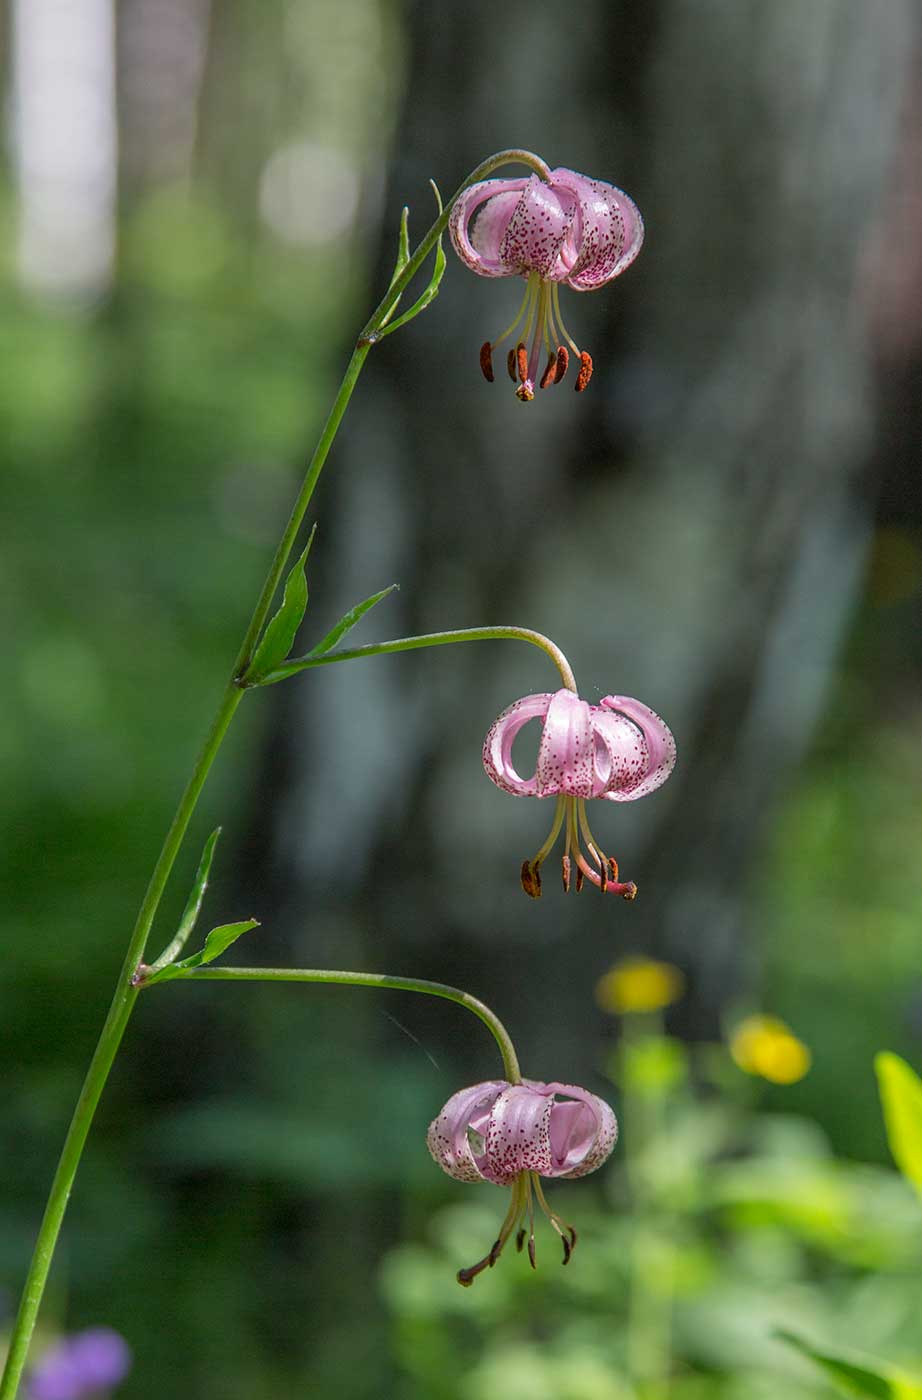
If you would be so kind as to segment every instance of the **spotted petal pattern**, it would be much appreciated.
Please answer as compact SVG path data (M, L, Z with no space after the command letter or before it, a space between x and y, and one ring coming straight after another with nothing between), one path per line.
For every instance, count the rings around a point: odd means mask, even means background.
M649 794L662 785L672 773L676 759L676 743L671 731L658 714L634 698L623 696L608 696L603 698L596 710L595 725L597 736L612 732L615 726L622 728L625 723L641 735L644 755L643 772L638 775L633 785L627 782L608 788L602 795L612 801L630 801Z
M523 697L505 710L492 725L483 744L483 764L489 779L512 795L547 797L562 794L579 798L609 798L620 801L633 800L657 789L670 774L675 762L675 742L669 730L657 714L637 700L622 696L606 696L599 706L590 705L565 688L553 694L544 693ZM525 724L534 719L543 720L535 772L530 779L519 774L511 758L514 740Z
M585 1089L572 1085L526 1080L519 1086L496 1080L476 1085L455 1093L429 1128L427 1141L434 1160L451 1176L464 1181L486 1180L501 1186L510 1185L522 1171L534 1171L545 1177L578 1177L593 1171L607 1159L616 1143L618 1132L615 1115L607 1103Z
M643 240L643 220L634 202L622 191L613 185L558 167L546 183L536 175L508 180L490 179L469 187L454 204L449 224L450 238L459 257L478 275L490 277L527 276L533 272L548 281L565 283L578 291L594 290L620 274L636 258Z

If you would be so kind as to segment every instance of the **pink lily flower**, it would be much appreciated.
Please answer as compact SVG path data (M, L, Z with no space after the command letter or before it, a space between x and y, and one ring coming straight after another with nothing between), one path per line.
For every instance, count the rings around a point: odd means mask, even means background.
M575 886L578 893L585 877L603 891L632 900L638 891L634 882L619 882L617 861L603 853L589 826L584 800L597 797L617 802L631 801L649 794L665 782L674 768L676 752L672 733L657 714L637 700L623 696L605 696L596 707L566 688L556 692L525 696L506 709L491 726L483 745L483 764L488 777L499 787L515 796L558 797L551 832L535 857L523 863L521 877L525 892L536 899L541 893L540 868L566 822L566 838L562 866L563 888L570 892L573 860L576 865ZM543 719L535 772L531 778L520 777L512 761L513 742L521 729L532 719ZM581 837L591 858L591 864L582 850Z
M454 1093L428 1130L427 1144L435 1162L454 1179L470 1182L486 1181L511 1189L511 1201L499 1234L488 1254L472 1266L459 1270L457 1280L466 1287L487 1267L493 1267L510 1235L516 1230L516 1249L521 1251L526 1241L530 1265L535 1269L534 1200L562 1240L564 1265L568 1262L577 1241L576 1231L549 1208L538 1177L571 1179L585 1175L602 1165L616 1144L619 1129L613 1111L602 1099L577 1086L526 1080L514 1085L506 1081L487 1081Z
M478 275L488 277L523 276L528 282L518 315L500 336L483 344L480 353L481 370L488 382L493 382L492 352L524 324L514 348L508 351L507 368L522 402L533 400L537 381L542 389L563 379L569 364L568 345L580 362L575 391L584 391L592 375L592 357L571 338L560 313L558 283L564 283L576 291L594 291L622 273L636 258L643 240L643 221L633 201L616 186L558 167L547 183L536 175L514 179L490 179L473 185L463 192L453 207L448 230L457 255ZM542 350L548 355L546 367L538 382Z

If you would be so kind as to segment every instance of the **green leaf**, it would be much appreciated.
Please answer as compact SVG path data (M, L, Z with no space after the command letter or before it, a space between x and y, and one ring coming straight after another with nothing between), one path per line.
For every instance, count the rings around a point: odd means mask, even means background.
M218 827L211 834L206 842L192 886L176 934L164 951L152 966L157 971L165 965L173 962L185 945L194 930L203 902L216 846L221 833L222 828Z
M902 1173L922 1196L922 1080L905 1061L894 1053L883 1051L874 1058L888 1141L894 1160Z
M241 936L252 929L260 926L258 920L249 919L216 927L209 932L201 953L194 958L187 960L190 966L210 963L218 957Z
M222 830L219 825L210 835L205 845L190 893L178 927L175 941L182 947L194 930L204 899L216 846Z
M794 1334L779 1329L775 1335L810 1359L832 1379L843 1393L850 1396L871 1397L875 1400L922 1400L922 1381L912 1378L886 1363L862 1358L860 1364L842 1355L815 1349Z
M404 206L402 211L398 243L398 251L397 258L388 289L392 287L408 263L409 259L408 207ZM382 321L382 325L387 325L399 305L400 298L399 296Z
M316 524L312 529L306 547L287 577L281 605L266 627L252 660L243 679L250 685L257 684L261 676L272 670L287 658L307 607L308 595L305 566L316 531Z
M319 643L314 646L308 654L309 658L315 658L328 652L355 626L362 616L388 595L400 586L393 584L370 596L347 611Z
M434 266L432 276L428 285L412 307L395 320L385 324L375 333L375 339L380 339L398 329L413 319L434 300L438 293L440 284L447 265L446 259L442 246L442 236L437 240ZM442 200L435 182L430 180L436 198L439 215L442 211Z
M212 962L245 933L260 926L259 921L250 919L219 926L209 931L202 949L194 955L159 969L145 979L147 985L174 979L181 976L184 972Z
M399 584L392 584L359 603L344 614L326 636L304 656L292 658L274 669L263 673L250 684L264 686L275 684L315 665L321 657L327 655L371 608L398 588Z

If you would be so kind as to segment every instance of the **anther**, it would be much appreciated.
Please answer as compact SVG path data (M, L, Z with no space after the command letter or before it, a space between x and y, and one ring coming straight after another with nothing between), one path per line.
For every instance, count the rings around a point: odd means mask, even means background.
M568 1263L572 1253L572 1248L570 1242L566 1237L562 1235L561 1238L563 1249L563 1257L562 1264L565 1265Z
M507 369L509 376L513 383L517 383L516 360L516 350L511 348L507 354Z
M515 1244L517 1252L521 1253L525 1242L526 1234L527 1233L524 1227L517 1232Z
M470 1287L475 1277L491 1265L491 1257L488 1255L474 1265L466 1268L459 1269L456 1276L459 1283L465 1287Z
M494 382L494 375L492 363L492 348L491 344L488 340L482 346L479 353L480 367L485 379L490 383Z
M588 352L584 351L580 353L580 366L575 387L575 392L581 392L585 390L589 383L592 376L593 368L592 359Z
M607 863L603 858L600 862L600 888L603 893L606 891L608 882L608 868Z
M577 867L575 882L575 888L577 893L580 893L583 887L584 877L582 869L578 866Z
M545 389L552 383L556 382L556 369L557 361L555 356L551 354L546 368L540 381L540 388Z
M608 864L612 881L617 882L619 870L618 864L614 857L608 857Z
M503 1246L503 1238L497 1238L492 1247L487 1257L487 1261L490 1268L494 1266L501 1253Z
M541 898L541 881L538 867L527 860L522 863L521 876L522 888L526 894L533 898Z
M562 879L564 892L569 893L571 885L571 861L569 855L565 854L562 858Z
M555 374L555 382L560 382L566 375L569 363L569 353L566 347L561 345L557 348Z
M536 1270L536 1256L535 1239L534 1234L531 1234L528 1239L528 1247L527 1251L530 1264L533 1270Z
M519 342L516 348L516 363L518 378L523 386L528 378L528 358L526 348L523 342Z

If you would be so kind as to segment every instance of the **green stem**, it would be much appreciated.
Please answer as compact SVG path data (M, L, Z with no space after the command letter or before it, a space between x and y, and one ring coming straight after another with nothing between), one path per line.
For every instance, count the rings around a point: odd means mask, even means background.
M194 767L166 837L143 900L117 982L116 989L73 1114L53 1180L11 1337L0 1389L0 1400L15 1400L57 1240L75 1176L97 1106L138 995L131 979L139 962L166 882L209 770L244 692L231 684L226 690L220 707Z
M551 172L541 159L526 151L510 150L497 153L471 172L436 220L397 279L391 284L360 335L313 454L236 659L232 676L165 838L136 921L108 1013L87 1072L61 1152L21 1298L0 1383L0 1400L15 1400L66 1207L93 1117L138 994L131 980L143 954L156 911L205 780L243 693L237 681L248 665L321 472L377 330L447 226L452 205L462 190L507 162L525 164L547 182Z
M209 967L186 970L180 973L170 981L254 981L320 983L403 990L444 998L465 1007L481 1020L492 1033L502 1057L506 1079L513 1084L521 1083L521 1074L515 1048L503 1024L489 1007L463 990L444 984L424 979L338 970L250 967Z
M551 172L540 158L524 150L510 149L491 156L468 175L426 234L403 270L390 286L362 329L321 435L307 468L303 484L296 500L235 663L234 676L242 676L248 666L271 604L329 451L366 358L388 316L446 228L453 205L465 188L485 178L500 166L511 163L525 164L547 182Z
M471 641L518 639L533 644L545 652L558 668L564 687L576 693L577 689L573 672L563 652L548 638L533 630L514 626L487 626L487 627L446 631L370 644L356 648L325 653L316 657L309 655L293 659L270 672L260 681L261 685L276 683L304 670L337 662L442 645Z

